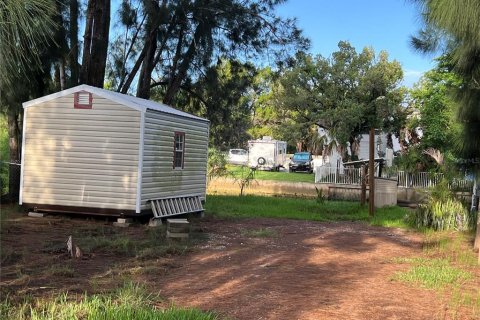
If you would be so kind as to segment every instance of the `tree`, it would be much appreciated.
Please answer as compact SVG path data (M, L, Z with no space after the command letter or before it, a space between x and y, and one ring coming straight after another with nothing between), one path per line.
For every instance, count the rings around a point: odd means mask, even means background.
M480 2L472 0L420 0L422 16L426 25L418 37L414 37L412 43L415 47L424 52L432 52L440 48L449 53L454 71L462 78L462 85L455 91L455 96L458 103L458 120L462 127L461 137L459 141L459 149L467 163L477 174L477 183L480 170L480 161L476 161L480 158L480 38ZM475 248L480 248L480 214L477 225L477 236L475 240ZM472 209L479 199L474 199Z
M455 119L456 102L451 93L459 88L461 84L461 80L456 74L452 72L447 55L437 59L438 63L437 67L425 73L418 83L410 92L412 99L412 104L418 112L418 117L411 118L409 125L417 130L421 130L422 135L419 138L416 148L431 160L430 168L444 169L445 160L452 160L457 151L451 142L459 138L459 126Z
M80 72L80 83L84 83L90 85L103 88L105 75L107 55L109 39L110 17L110 0L89 0L87 10L83 49L82 66Z
M248 139L247 130L251 125L250 115L252 110L250 91L255 90L255 78L257 71L251 63L243 63L233 60L219 59L216 65L212 66L194 83L187 83L181 86L182 93L177 95L174 101L176 105L181 106L184 111L194 113L210 120L210 141L212 145L223 150L234 148L245 145ZM153 98L164 96L167 85L166 83L154 83L153 88Z
M404 91L399 85L403 73L400 65L397 61L389 62L387 52L381 52L376 56L372 49L366 48L359 54L348 42L340 42L338 51L333 53L330 59L321 56L313 57L309 55L298 54L292 66L282 73L275 94L276 103L282 111L286 124L284 130L288 132L301 132L301 141L307 141L312 134L311 127L320 127L328 129L331 136L343 147L349 146L351 154L354 159L358 153L357 148L361 134L371 127L380 128L390 128L396 114L400 112Z
M150 97L151 82L164 84L163 102L169 104L173 102L175 96L184 84L198 77L208 69L212 63L220 58L243 60L263 56L267 50L280 60L297 48L304 49L308 47L308 42L297 28L294 20L280 18L274 15L274 9L284 0L250 0L244 1L234 0L214 1L200 0L180 1L157 0L153 1L143 1L136 6L129 1L123 1L122 12L135 12L134 17L125 27L132 27L139 31L140 36L131 36L127 48L141 47L141 51L125 50L130 55L136 54L135 61L125 72L112 72L112 74L121 74L121 78L114 81L118 84L118 91L125 93L129 91L134 80L138 77L137 96L146 98ZM141 42L140 46L132 43Z

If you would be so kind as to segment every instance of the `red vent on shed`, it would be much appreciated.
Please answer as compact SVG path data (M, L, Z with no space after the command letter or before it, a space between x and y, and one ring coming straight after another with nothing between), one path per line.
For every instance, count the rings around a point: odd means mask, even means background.
M74 98L74 108L77 109L92 109L92 94L88 92L84 91L79 92L75 93Z

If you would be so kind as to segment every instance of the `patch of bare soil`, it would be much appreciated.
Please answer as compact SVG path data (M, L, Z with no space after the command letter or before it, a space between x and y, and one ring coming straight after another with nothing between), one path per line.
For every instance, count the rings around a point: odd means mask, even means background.
M162 298L160 304L197 307L204 310L213 310L232 319L448 319L448 303L440 301L440 296L435 291L417 288L392 280L394 273L408 269L409 265L394 263L394 258L419 256L422 252L422 236L402 230L366 226L366 224L349 222L329 223L275 219L224 220L209 218L194 221L194 230L204 235L191 251L157 256L136 257L103 250L77 260L69 258L60 246L70 234L109 227L112 223L99 220L73 219L65 217L30 218L22 216L12 220L3 228L1 237L2 261L0 282L2 295L8 293L19 298L27 295L46 296L60 292L99 292L108 291L128 281L145 283L148 289ZM149 236L147 226L122 229L125 236L140 240ZM457 319L474 319L467 310L455 314ZM478 271L474 277L480 278ZM9 255L5 259L5 250Z

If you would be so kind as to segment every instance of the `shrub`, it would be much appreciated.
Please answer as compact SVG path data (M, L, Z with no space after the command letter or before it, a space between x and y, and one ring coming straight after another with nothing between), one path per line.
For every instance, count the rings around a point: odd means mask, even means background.
M408 216L409 223L418 228L431 228L435 230L468 230L473 228L476 220L472 213L467 210L461 201L455 198L453 194L448 187L448 181L445 179L431 189L431 192L427 195L427 199L425 203L419 205L417 209Z

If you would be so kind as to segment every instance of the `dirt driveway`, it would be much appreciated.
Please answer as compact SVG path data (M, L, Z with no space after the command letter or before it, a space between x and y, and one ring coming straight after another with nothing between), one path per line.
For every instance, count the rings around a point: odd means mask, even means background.
M220 220L213 217L194 221L194 230L204 236L191 250L183 254L168 254L157 257L138 257L112 253L107 250L97 252L81 260L69 260L61 249L53 250L52 244L61 244L73 230L110 228L111 223L100 220L73 219L62 217L32 218L22 217L13 220L3 231L1 237L2 250L8 249L12 257L3 262L0 282L3 294L46 296L64 291L83 293L107 291L126 281L143 282L150 291L160 296L162 305L192 306L207 310L213 310L232 319L444 319L448 308L434 291L417 288L392 280L395 273L409 267L395 262L394 258L421 256L423 239L417 234L399 230L368 226L362 223L325 223L276 219ZM148 237L148 229L144 225L120 230L123 235L136 241ZM470 314L457 314L458 319L471 319ZM62 268L51 269L56 265L69 267L68 272L61 272Z

